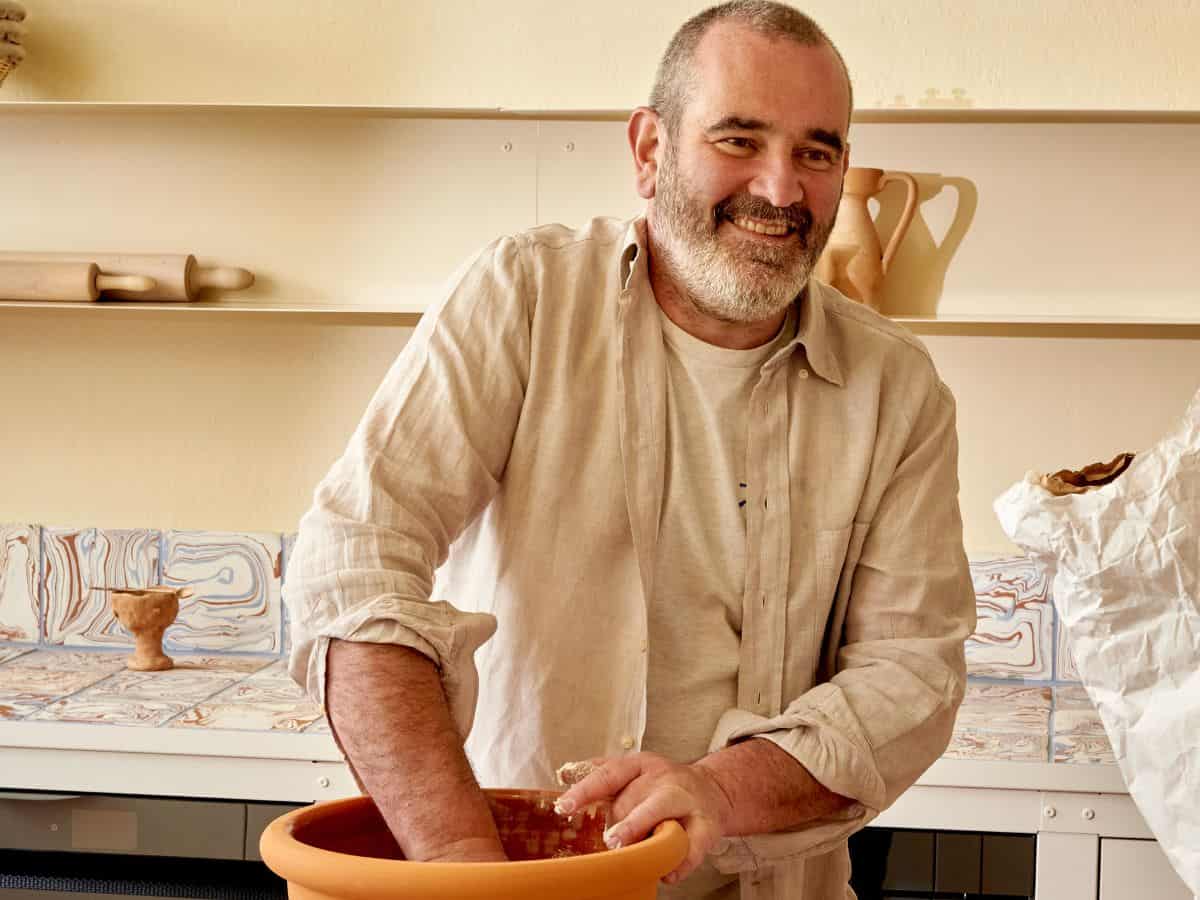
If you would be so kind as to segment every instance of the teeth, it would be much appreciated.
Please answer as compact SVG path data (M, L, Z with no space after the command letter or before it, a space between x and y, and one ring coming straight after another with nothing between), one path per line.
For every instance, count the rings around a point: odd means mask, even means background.
M744 217L734 217L730 220L741 228L762 234L774 236L782 236L787 234L790 230L790 226L785 223L774 223L768 224Z

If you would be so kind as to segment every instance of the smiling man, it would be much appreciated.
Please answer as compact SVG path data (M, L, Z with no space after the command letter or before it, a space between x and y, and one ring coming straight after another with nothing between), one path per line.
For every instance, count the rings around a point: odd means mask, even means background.
M645 215L627 223L599 218L576 230L551 225L494 241L430 309L379 389L343 456L318 487L290 562L287 598L294 625L293 675L326 705L335 736L410 859L497 860L505 857L479 787L552 787L560 763L591 758L598 768L560 798L564 812L601 798L613 799L610 847L638 841L664 819L680 820L690 837L689 855L661 888L662 897L849 898L847 837L892 803L945 750L965 684L963 642L974 627L974 599L961 540L953 401L922 345L905 330L810 278L833 224L849 154L850 85L841 57L818 26L795 9L765 0L742 0L704 11L680 28L664 56L649 106L634 111L627 130Z

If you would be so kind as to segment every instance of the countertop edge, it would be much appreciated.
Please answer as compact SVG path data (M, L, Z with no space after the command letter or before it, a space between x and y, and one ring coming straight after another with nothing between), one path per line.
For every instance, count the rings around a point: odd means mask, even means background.
M245 730L222 729L138 727L97 723L0 722L0 748L36 748L53 751L115 751L125 753L151 753L185 757L211 757L269 759L294 759L310 761L342 762L343 758L330 734L276 733Z

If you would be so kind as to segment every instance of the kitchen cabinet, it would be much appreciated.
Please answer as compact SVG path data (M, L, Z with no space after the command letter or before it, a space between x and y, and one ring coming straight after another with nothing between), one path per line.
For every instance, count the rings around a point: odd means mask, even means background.
M20 850L97 852L216 859L245 859L246 804L241 802L111 796L32 793L8 793L0 801L0 847Z
M1158 900L1192 900L1192 893L1186 888L1172 868L1157 842L1150 840L1139 840L1104 838L1100 843L1099 900L1144 900L1149 897Z

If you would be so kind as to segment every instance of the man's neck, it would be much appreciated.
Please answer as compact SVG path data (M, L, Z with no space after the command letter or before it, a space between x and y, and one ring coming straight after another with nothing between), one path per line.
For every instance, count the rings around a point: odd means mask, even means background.
M690 335L712 345L729 349L751 349L766 344L777 335L787 315L787 308L769 319L748 323L728 322L706 315L684 294L662 265L655 265L656 255L650 252L648 272L652 291L659 306L672 322Z

